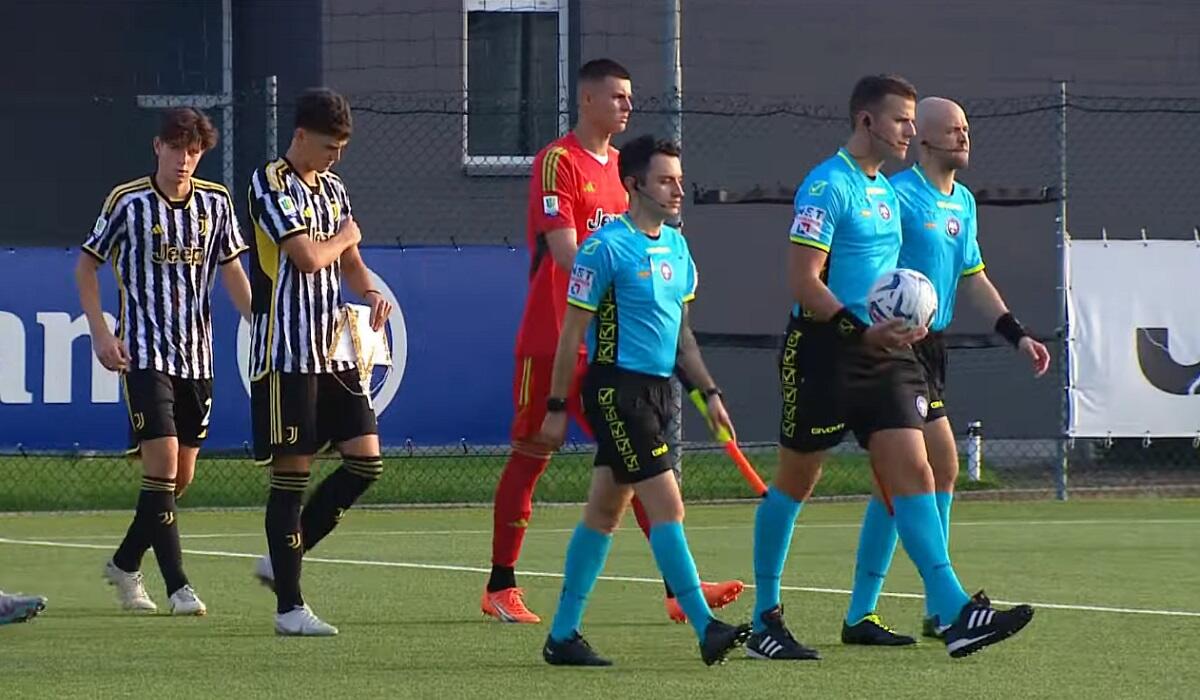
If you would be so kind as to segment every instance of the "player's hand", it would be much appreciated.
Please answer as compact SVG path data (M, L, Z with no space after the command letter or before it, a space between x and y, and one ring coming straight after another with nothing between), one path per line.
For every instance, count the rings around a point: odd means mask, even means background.
M736 441L736 432L722 399L719 394L712 394L707 400L709 426L715 436L719 435L721 429L724 429L732 440Z
M346 243L346 247L351 247L359 244L362 239L361 231L352 216L347 216L345 220L342 224L338 232L337 236L347 236Z
M378 332L382 329L388 318L392 310L392 306L379 291L371 290L365 295L365 299L371 304L371 325L372 329Z
M553 451L559 449L565 440L567 425L567 415L565 411L547 412L542 424L537 441Z
M101 335L93 337L93 349L101 364L107 369L114 372L123 372L129 369L132 358L124 343L111 332L106 331Z
M863 342L873 346L893 349L909 346L921 340L927 336L929 330L923 326L908 328L902 319L892 319L884 322L871 325L863 334Z
M1040 377L1045 374L1049 367L1051 358L1049 351L1042 343L1028 336L1021 338L1018 345L1018 351L1027 356L1031 361L1035 377Z

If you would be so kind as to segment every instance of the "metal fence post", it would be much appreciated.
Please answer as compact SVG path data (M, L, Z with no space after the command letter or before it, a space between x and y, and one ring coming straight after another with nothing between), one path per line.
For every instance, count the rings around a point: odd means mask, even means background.
M1067 127L1068 97L1067 82L1062 80L1059 84L1060 102L1058 117L1059 172L1059 209L1057 217L1057 249L1059 260L1058 308L1059 312L1059 336L1062 341L1059 376L1062 389L1062 400L1056 471L1056 498L1065 502L1068 498L1068 475L1071 420L1070 322L1068 308L1069 262L1069 239L1067 214L1068 204L1068 134Z

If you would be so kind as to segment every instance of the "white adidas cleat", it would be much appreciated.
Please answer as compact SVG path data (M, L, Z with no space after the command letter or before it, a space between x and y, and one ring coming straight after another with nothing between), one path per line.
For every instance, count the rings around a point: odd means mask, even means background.
M269 555L262 555L256 562L254 574L255 578L264 586L271 589L273 591L275 587L275 580L272 563Z
M275 629L277 634L284 636L334 636L338 634L337 628L319 619L306 604L294 608L290 612L282 614L276 614L275 621Z
M172 594L169 599L171 614L177 616L203 616L207 614L207 607L198 597L191 585L185 585Z
M116 588L119 601L123 610L152 612L157 611L157 606L147 593L144 587L143 577L140 571L130 573L122 570L110 560L104 565L103 576L107 582Z

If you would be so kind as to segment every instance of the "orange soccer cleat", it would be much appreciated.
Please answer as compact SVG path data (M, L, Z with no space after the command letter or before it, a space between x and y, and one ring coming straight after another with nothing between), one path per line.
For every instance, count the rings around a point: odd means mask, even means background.
M493 592L485 591L481 599L481 610L484 615L492 617L503 622L510 623L535 624L540 623L541 619L527 608L523 599L523 588L512 587Z
M707 603L711 609L719 609L735 601L741 595L745 587L742 581L736 580L714 583L702 583L701 588ZM669 618L676 623L683 623L687 621L686 615L681 608L675 598L665 598L665 606Z

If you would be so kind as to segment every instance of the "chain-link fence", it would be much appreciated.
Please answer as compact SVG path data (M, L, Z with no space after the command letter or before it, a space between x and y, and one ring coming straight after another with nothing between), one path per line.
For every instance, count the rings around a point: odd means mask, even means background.
M1033 380L1017 355L988 333L988 325L964 312L962 333L953 336L947 401L964 461L962 489L998 494L1065 494L1064 489L1117 492L1128 487L1172 492L1200 490L1200 449L1193 440L1064 440L1061 328L1058 245L1059 185L1069 182L1071 230L1076 237L1135 236L1144 227L1154 238L1191 236L1198 212L1184 169L1198 147L1200 100L1064 97L1058 92L1022 98L965 100L973 135L972 166L964 175L979 197L989 273L1029 325L1049 343L1057 365L1042 380ZM768 477L777 458L771 442L778 410L774 331L780 320L779 280L757 272L777 262L787 213L771 203L786 202L805 171L844 141L848 127L843 108L764 98L687 95L681 113L669 110L670 100L640 99L632 135L683 123L686 176L698 194L685 211L685 227L704 273L706 293L697 322L709 362L722 382L756 467ZM368 242L387 245L499 243L522 247L527 189L527 155L474 157L469 151L469 119L487 119L488 111L473 113L460 94L374 94L354 95L355 137L339 171L347 182ZM81 444L68 454L0 454L0 510L128 507L139 467L119 457L93 454ZM366 500L377 503L468 503L489 501L507 452L506 447L463 444L435 447L386 446L387 474ZM292 111L289 100L275 105L265 79L213 111L220 125L230 112L235 123L220 158L207 158L201 175L220 180L226 163L233 162L235 198L244 211L242 179L277 148L286 151ZM183 503L212 506L257 505L266 497L266 475L244 455L205 455ZM688 408L683 487L688 499L749 498L754 496ZM540 483L537 498L549 501L583 500L591 462L587 447L578 444L559 456ZM871 478L861 450L847 444L831 456L818 496L862 495L870 490ZM154 122L145 108L96 100L89 108L132 114L148 145ZM968 478L969 424L982 423L982 466L978 480ZM84 231L104 193L98 189L94 200L69 230ZM742 199L744 206L709 206Z

